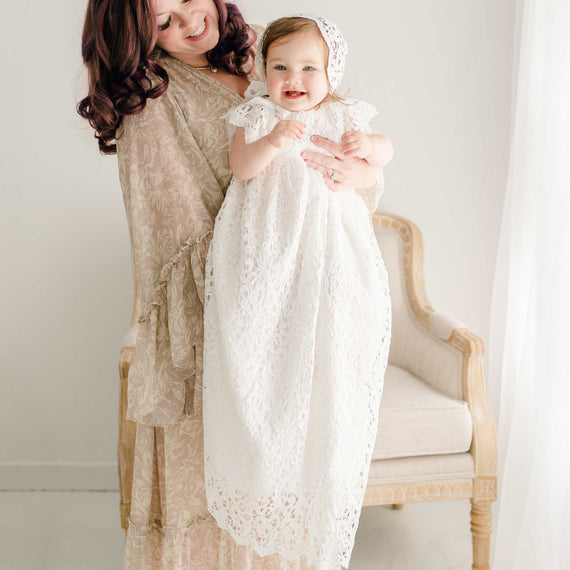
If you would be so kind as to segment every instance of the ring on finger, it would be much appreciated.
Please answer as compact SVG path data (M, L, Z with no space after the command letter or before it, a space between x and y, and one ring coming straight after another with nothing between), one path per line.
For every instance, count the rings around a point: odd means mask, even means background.
M335 181L335 177L337 173L336 172L335 170L332 170L332 173L330 177L330 182L334 182Z

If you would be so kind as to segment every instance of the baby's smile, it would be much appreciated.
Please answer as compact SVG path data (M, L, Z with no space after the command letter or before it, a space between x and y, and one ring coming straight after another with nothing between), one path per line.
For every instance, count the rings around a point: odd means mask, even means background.
M292 90L287 90L282 94L288 99L298 99L306 95L307 93L306 91Z

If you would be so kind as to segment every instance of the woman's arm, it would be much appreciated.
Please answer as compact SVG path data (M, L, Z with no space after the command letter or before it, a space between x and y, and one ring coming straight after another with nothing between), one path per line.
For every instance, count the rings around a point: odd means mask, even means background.
M281 148L292 140L301 138L304 131L305 125L297 121L289 120L283 120L278 122L272 131L267 135L249 144L245 142L244 127L237 127L229 158L230 167L235 177L241 180L249 180L264 170L277 154Z
M169 90L157 99L148 99L142 113L125 116L117 142L119 170L129 228L138 295L137 311L138 329L135 352L129 374L128 419L165 427L179 421L186 408L190 411L200 405L202 375L195 375L196 355L193 349L200 341L200 331L196 325L202 318L204 291L203 266L215 217L224 197L223 189L204 155L205 150L197 146L195 134ZM171 326L173 317L177 326Z

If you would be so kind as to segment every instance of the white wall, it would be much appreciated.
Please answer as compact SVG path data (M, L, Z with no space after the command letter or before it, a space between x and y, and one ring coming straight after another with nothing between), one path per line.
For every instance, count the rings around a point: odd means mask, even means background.
M84 90L85 77L81 67L80 36L85 3L68 0L35 1L24 3L8 3L3 9L4 27L0 55L3 70L2 93L1 212L0 241L2 268L0 301L2 320L0 343L0 487L40 486L61 488L59 464L78 474L77 487L92 486L95 473L106 472L105 484L116 487L115 471L118 394L117 363L121 338L128 325L132 292L128 235L117 176L116 159L100 156L86 122L77 116L73 107ZM20 465L42 465L40 481L30 480L26 469L15 468Z
M0 487L115 487L115 472L118 390L117 362L121 338L129 324L132 294L128 234L114 157L100 157L87 124L75 114L74 105L84 92L85 75L80 62L80 37L85 2L67 0L7 4L3 10L4 27L0 57L3 73L2 104L0 247L3 270L0 297L2 324L0 335ZM374 102L381 112L373 126L393 140L396 156L386 170L386 190L380 208L410 218L424 234L426 290L434 307L454 315L487 341L491 292L500 217L507 171L514 0L431 0L385 0L375 3L311 0L311 12L328 16L340 25L350 45L343 88L351 87L351 95ZM304 1L289 1L286 8L259 0L243 0L240 4L250 22L263 24L272 18L304 10ZM36 464L41 470L25 469Z

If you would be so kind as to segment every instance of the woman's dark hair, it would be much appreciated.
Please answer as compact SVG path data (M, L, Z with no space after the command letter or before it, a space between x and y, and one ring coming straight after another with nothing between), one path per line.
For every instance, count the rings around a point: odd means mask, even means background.
M213 0L219 14L219 30L220 38L217 45L206 55L208 61L213 67L225 70L234 75L245 76L249 71L247 64L255 59L255 54L252 48L257 38L256 31L247 24L237 6L232 3L227 3L222 0Z
M116 154L116 134L124 116L139 113L144 109L148 98L157 98L167 90L169 79L167 73L153 58L159 49L156 45L157 27L154 3L150 0L89 0L84 24L82 40L82 57L88 70L89 84L88 95L77 104L77 111L95 130L101 154ZM219 13L219 42L206 56L211 65L237 75L247 75L246 65L254 55L252 47L256 39L255 31L246 24L236 5L219 0L213 0Z

